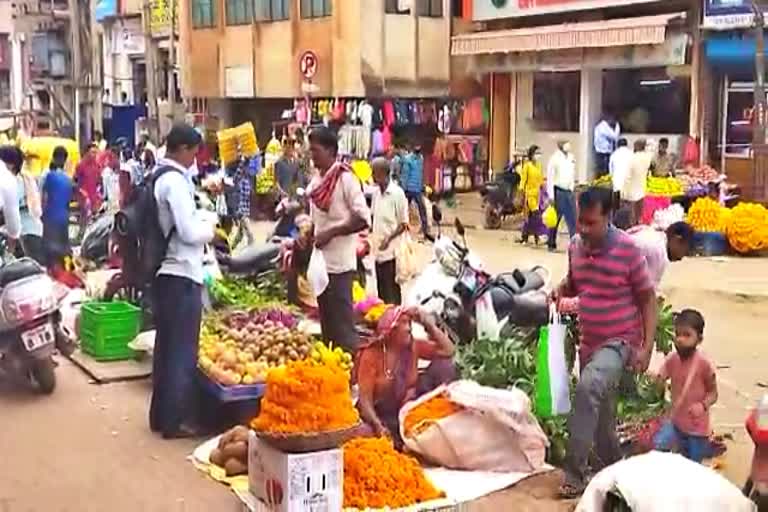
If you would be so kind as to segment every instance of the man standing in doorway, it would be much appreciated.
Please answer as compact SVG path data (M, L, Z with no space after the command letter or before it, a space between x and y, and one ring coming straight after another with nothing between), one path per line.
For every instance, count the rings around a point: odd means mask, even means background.
M651 165L651 169L653 176L666 178L674 175L676 163L676 156L669 152L669 139L665 138L660 138L657 152L654 156Z
M620 125L612 115L606 114L596 126L594 130L594 146L596 162L596 176L599 177L604 175L609 172L609 163L610 157L616 148L621 132Z
M400 182L410 205L415 201L419 214L422 232L426 239L431 239L429 231L426 208L424 201L424 159L421 153L421 145L416 145L410 153L405 158L402 164Z
M337 160L338 142L336 134L328 128L320 127L312 131L309 136L311 158L318 172L309 185L310 211L315 231L315 245L322 253L325 261L329 279L327 287L317 296L322 332L326 341L331 341L352 352L356 350L358 341L352 299L352 286L357 267L357 233L368 228L370 213L360 183L348 165Z
M583 492L586 483L587 463L594 444L599 466L591 469L598 471L622 458L616 432L616 393L626 366L638 372L645 372L652 356L657 320L657 307L654 289L643 254L628 235L610 224L611 196L607 189L590 188L579 196L578 235L572 241L568 252L569 266L567 277L552 294L557 303L563 298L578 297L581 340L579 353L580 379L577 385L572 412L568 422L569 438L565 463L565 480L560 490L563 498L575 498Z
M166 253L153 283L156 340L153 363L153 389L150 413L150 428L165 438L189 437L199 435L202 421L199 400L200 391L196 386L196 369L202 307L203 263L204 245L214 239L214 220L202 217L196 210L193 185L190 173L201 138L191 126L180 124L173 127L167 137L167 154L159 162L154 174L154 196L156 201L159 226L168 241Z
M401 291L397 278L395 251L401 236L408 228L408 205L406 197L402 189L390 178L390 163L385 157L378 157L372 161L373 178L377 186L373 191L372 202L373 225L372 229L373 237L378 246L376 257L376 270L378 293L379 297L386 303L400 305L402 300Z

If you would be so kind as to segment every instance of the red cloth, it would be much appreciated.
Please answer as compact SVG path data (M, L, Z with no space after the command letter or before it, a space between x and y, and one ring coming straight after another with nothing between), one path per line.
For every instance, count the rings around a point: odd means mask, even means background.
M99 189L101 182L102 171L103 167L99 165L97 158L88 156L80 162L77 166L75 174L75 179L78 184L79 188L85 195L90 202L92 211L96 211L100 208L101 202L101 196Z
M310 193L310 198L316 206L324 212L328 212L333 193L340 177L345 172L352 172L352 169L346 164L342 162L336 162L327 172L323 178L319 186L315 187Z

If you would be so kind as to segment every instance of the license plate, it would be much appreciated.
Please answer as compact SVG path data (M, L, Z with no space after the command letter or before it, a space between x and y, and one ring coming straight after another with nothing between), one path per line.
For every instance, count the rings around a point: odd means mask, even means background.
M21 339L26 349L30 352L55 342L55 337L53 327L49 322L45 324L30 330L21 333Z

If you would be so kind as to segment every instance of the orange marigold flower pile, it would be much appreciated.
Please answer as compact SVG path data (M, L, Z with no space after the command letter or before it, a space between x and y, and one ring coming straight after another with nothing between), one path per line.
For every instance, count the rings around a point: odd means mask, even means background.
M443 394L439 394L420 404L409 411L404 421L404 426L405 436L409 437L418 433L424 430L433 423L441 419L461 411L463 407L452 402Z
M358 438L347 442L343 447L344 465L344 507L356 508L362 510L369 508L375 509L388 507L393 508L405 507L443 497L443 493L435 488L427 479L420 464L413 458L396 451L388 438Z
M308 360L289 362L285 367L276 368L270 371L266 380L266 391L261 401L260 413L251 423L252 428L258 431L289 434L325 432L352 427L359 422L359 414L352 401L347 373L338 365L315 365Z

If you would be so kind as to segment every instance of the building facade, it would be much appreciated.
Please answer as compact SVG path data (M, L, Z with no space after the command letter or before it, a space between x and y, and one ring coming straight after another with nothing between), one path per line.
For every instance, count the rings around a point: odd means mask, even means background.
M451 31L451 0L189 0L180 10L180 62L182 71L182 92L192 111L214 114L227 124L257 117L257 110L275 118L282 109L291 107L293 99L310 96L316 98L373 98L396 97L421 98L448 96L450 86L450 59L448 49ZM310 59L313 69L307 70L306 59Z
M490 134L492 168L497 169L515 154L534 144L539 145L547 156L554 151L558 141L569 141L576 155L579 181L586 181L596 173L593 145L593 129L605 114L610 114L621 123L623 133L631 141L640 137L651 139L669 138L673 151L680 147L685 136L699 134L698 10L693 2L685 0L519 0L504 2L489 0L467 0L465 15L475 29L452 37L451 51L454 73L490 76L492 109Z

